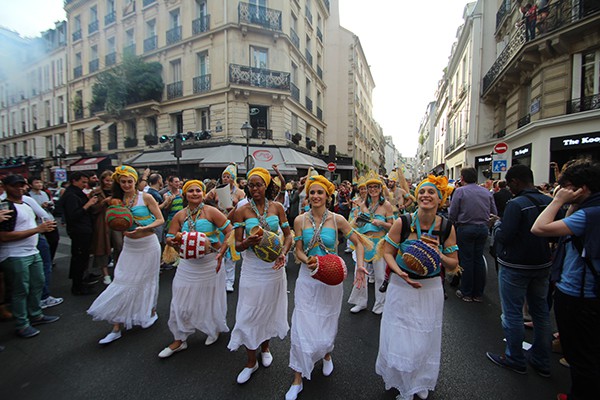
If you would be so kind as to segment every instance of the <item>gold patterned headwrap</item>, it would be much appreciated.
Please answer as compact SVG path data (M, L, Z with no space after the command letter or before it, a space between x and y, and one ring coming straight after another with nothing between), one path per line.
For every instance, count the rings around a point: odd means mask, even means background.
M270 184L271 180L271 175L266 169L258 167L249 171L247 175L248 180L249 180L251 176L255 175L260 177L261 178L262 178L265 183L266 187Z
M335 188L334 184L329 181L328 179L321 175L315 175L308 178L306 184L306 192L308 195L310 187L314 184L318 184L322 186L323 186L329 196L330 196L334 193L335 189Z
M439 197L441 201L440 203L440 207L445 204L447 197L452 193L454 189L452 186L448 186L448 178L445 176L439 176L429 175L428 177L418 184L415 190L415 194L417 197L421 187L426 186L431 186L436 188Z
M366 187L366 178L364 176L360 176L358 179L357 184L357 188L364 187Z
M204 183L199 180L187 180L183 186L182 191L183 194L187 193L187 190L190 186L195 185L199 186L203 193L204 194L206 190Z
M235 163L230 163L225 169L222 174L222 175L227 174L229 174L231 177L233 181L235 181L237 177L237 168Z
M373 184L377 184L383 186L383 183L380 177L375 171L371 170L370 170L365 177L365 185Z
M128 176L133 178L136 183L138 180L138 173L133 167L125 165L121 166L117 167L115 171L112 175L112 179L116 182L118 182L119 178L122 176Z

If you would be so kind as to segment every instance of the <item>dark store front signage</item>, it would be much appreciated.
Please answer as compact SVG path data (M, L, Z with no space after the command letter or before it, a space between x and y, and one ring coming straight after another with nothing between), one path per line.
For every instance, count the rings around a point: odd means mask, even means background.
M577 149L581 149L600 146L600 131L595 133L585 134L561 137L556 138L552 138L550 143L551 151L568 150Z
M531 157L531 144L530 144L514 149L512 153L512 157L513 159L517 159Z
M490 155L484 155L480 156L476 156L475 159L475 167L477 167L483 165L489 165L492 160L492 156Z

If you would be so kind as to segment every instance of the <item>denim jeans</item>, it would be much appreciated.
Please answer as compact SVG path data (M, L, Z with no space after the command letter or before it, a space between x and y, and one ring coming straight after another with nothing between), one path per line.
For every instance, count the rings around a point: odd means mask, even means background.
M486 280L486 270L483 258L483 253L488 234L488 229L486 225L461 225L457 227L457 243L459 248L458 253L460 265L463 269L460 286L460 289L464 296L473 297L482 297Z
M42 301L50 296L49 287L51 281L52 275L52 261L51 250L49 244L44 235L39 235L39 239L37 247L43 262L43 268L45 280L41 297Z
M515 364L519 366L526 366L526 361L522 347L524 336L523 306L526 298L534 329L534 337L531 349L529 351L529 362L542 370L550 370L550 355L552 334L547 300L550 268L536 269L532 270L507 267L500 263L499 278L499 289L502 306L502 325L507 343L505 352L507 357Z
M44 283L43 264L39 254L21 257L10 257L2 262L6 278L12 283L12 298L11 309L16 321L16 328L21 329L29 326L29 321L28 317L35 319L42 315L40 304L42 290Z

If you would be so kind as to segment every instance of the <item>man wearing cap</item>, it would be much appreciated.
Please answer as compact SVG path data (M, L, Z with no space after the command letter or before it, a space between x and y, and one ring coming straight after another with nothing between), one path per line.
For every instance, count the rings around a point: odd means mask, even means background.
M23 196L26 186L26 180L20 175L7 175L2 181L6 190L9 209L13 211L11 218L0 224L0 262L8 280L12 285L12 311L16 321L16 334L21 337L29 338L37 335L41 332L33 326L57 321L60 317L44 315L40 305L42 291L44 284L44 276L42 259L37 248L38 234L56 229L56 221L46 221L39 225L36 224L35 215L31 207L23 202Z

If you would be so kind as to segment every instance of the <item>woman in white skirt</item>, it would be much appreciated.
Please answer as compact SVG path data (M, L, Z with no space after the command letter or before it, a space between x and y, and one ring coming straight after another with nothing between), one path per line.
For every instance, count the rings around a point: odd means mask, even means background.
M294 295L295 303L292 319L291 335L290 366L295 372L294 380L286 395L286 400L295 400L303 388L302 378L310 379L315 364L318 360L323 359L323 374L328 377L333 371L333 361L331 355L337 333L343 294L343 282L333 287L311 277L311 272L317 265L313 262L309 263L309 256L337 254L338 230L354 244L357 253L356 276L355 284L359 287L365 285L364 249L355 232L343 216L328 211L327 204L335 189L334 185L321 175L308 177L306 184L306 193L311 206L310 210L296 218L294 228L296 235L295 255L301 264Z
M173 240L177 232L203 232L210 242L210 252L201 258L180 260L172 285L172 298L168 326L174 337L174 341L157 355L161 358L167 358L177 352L187 349L187 338L198 329L208 335L204 345L210 345L216 342L221 332L229 332L226 322L227 304L225 287L226 283L225 270L220 268L224 247L219 240L221 233L228 235L231 230L230 221L216 208L203 203L205 186L200 180L189 180L183 186L182 194L187 201L187 206L176 214L171 222L167 236L167 244L179 250L180 243Z
M157 319L156 308L158 296L159 273L161 248L153 229L162 225L164 221L158 205L151 195L137 190L136 185L138 174L132 167L123 165L117 168L113 176L114 181L112 193L112 198L122 200L125 206L131 210L134 218L134 222L130 230L124 233L124 241L123 248L115 269L113 282L99 295L87 311L96 320L104 320L113 325L112 331L98 343L107 344L121 338L121 324L128 330L136 324L148 329Z
M273 337L285 338L289 329L287 318L287 281L284 266L292 241L291 232L283 206L279 203L267 200L265 194L268 186L272 184L269 172L262 168L255 168L248 173L248 185L250 196L248 203L236 209L233 219L235 232L235 247L238 252L244 252L239 285L239 295L236 313L236 321L228 346L230 350L235 351L243 344L247 349L247 364L237 377L237 383L244 384L258 368L257 351L260 346L262 365L268 368L274 360L269 350L269 340ZM249 230L258 225L265 231L277 232L281 229L284 235L281 255L273 262L264 262L254 252L252 248L260 243L262 235L251 235Z
M386 294L377 290L381 285L385 278L385 263L383 259L377 255L376 250L378 243L389 230L391 228L394 218L392 206L383 196L383 181L372 169L365 177L365 183L367 190L367 196L365 200L359 207L358 214L353 223L357 228L356 230L370 240L373 246L371 250L365 251L364 262L372 265L373 274L375 278L375 301L373 307L372 312L379 315L383 312ZM349 310L353 313L357 313L367 308L368 296L368 285L361 288L354 287L347 302L355 305Z
M444 243L439 243L443 217L435 215L453 189L447 185L447 178L430 176L419 184L416 189L418 210L413 214L409 236L401 242L402 226L402 219L397 219L384 239L384 259L393 272L387 291L387 295L381 324L379 349L376 364L376 373L382 376L387 390L395 387L399 392L397 400L412 399L414 394L423 399L427 398L430 390L435 389L439 371L441 348L441 336L444 296L440 275L442 267L452 274L458 267L458 262L455 230L453 228ZM414 274L403 261L402 255L412 243L421 239L422 234L428 233L434 249L440 254L441 265L437 265L433 271L425 276Z

